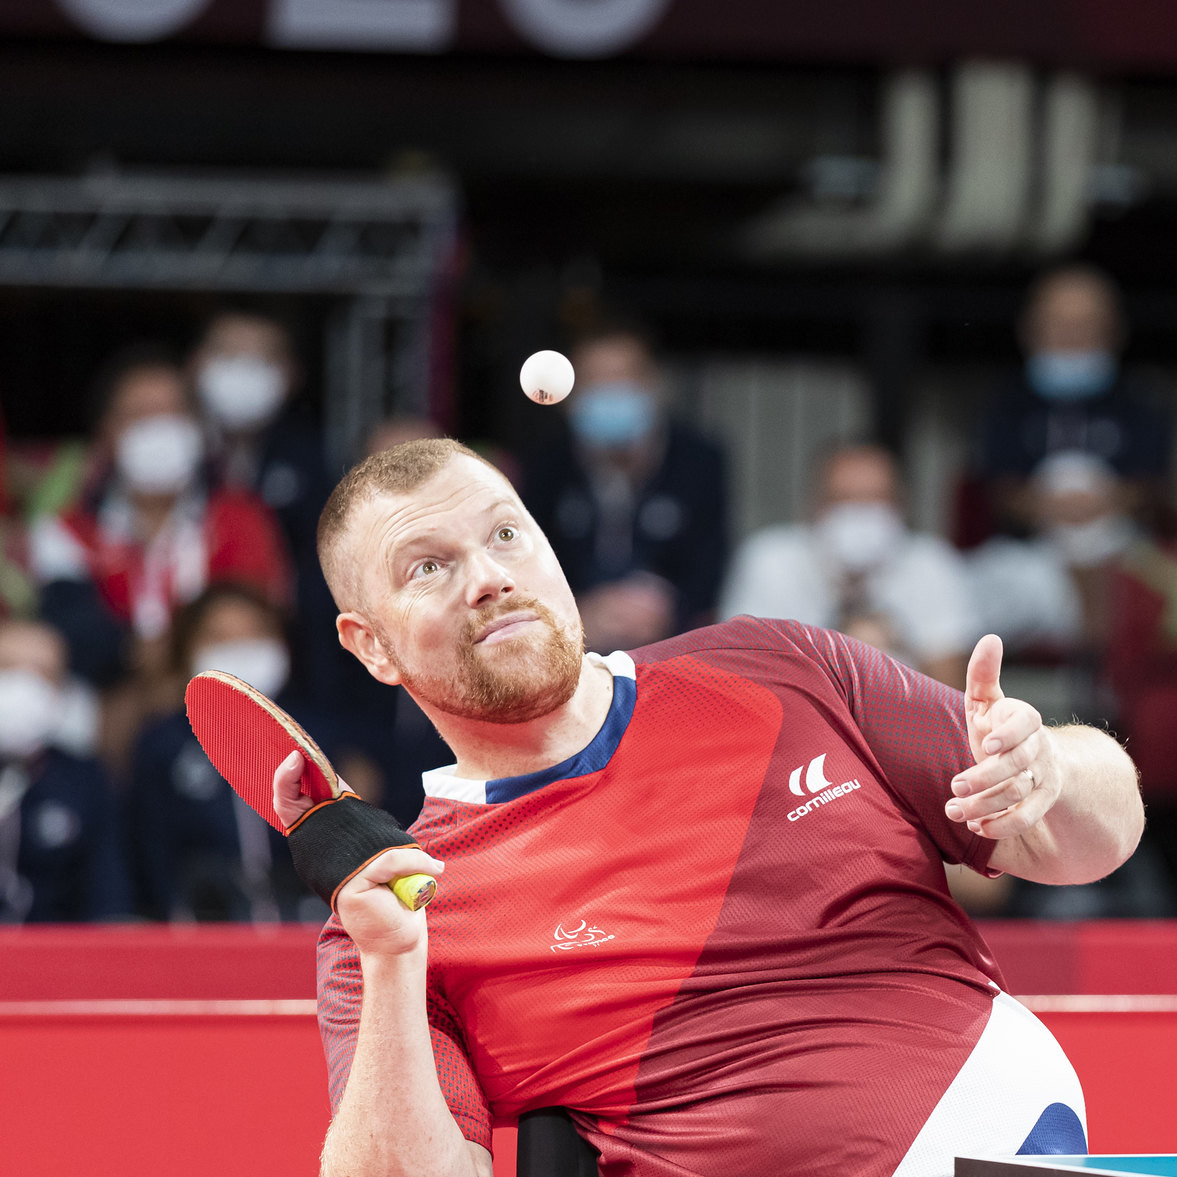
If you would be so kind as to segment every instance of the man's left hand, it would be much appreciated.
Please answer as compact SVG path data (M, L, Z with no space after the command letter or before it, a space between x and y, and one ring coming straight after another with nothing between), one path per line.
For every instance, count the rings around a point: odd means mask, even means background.
M999 839L1019 836L1035 826L1057 801L1061 788L1052 737L1037 710L1025 701L1005 697L999 683L1003 650L1001 639L991 634L982 638L975 647L966 671L965 716L975 765L954 777L951 783L953 798L946 803L945 813L953 821L966 822L971 831L986 838Z

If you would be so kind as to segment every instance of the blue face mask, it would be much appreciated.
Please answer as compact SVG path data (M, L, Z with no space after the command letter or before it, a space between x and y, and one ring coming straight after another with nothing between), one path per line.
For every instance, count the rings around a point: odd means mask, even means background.
M1117 362L1113 354L1104 350L1056 350L1041 352L1030 356L1026 363L1026 378L1032 389L1042 398L1055 401L1074 401L1096 396L1107 391L1116 380Z
M656 410L653 396L640 386L629 382L613 382L594 385L582 391L569 405L569 422L574 435L585 445L601 448L626 446L641 441L652 432L656 422Z

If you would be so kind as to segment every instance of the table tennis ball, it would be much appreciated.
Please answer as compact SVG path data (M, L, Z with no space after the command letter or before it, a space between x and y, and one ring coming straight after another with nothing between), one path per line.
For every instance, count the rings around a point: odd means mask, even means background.
M539 404L552 404L563 400L572 389L575 377L572 365L564 355L552 350L543 350L530 355L520 369L520 382L523 390L530 399Z

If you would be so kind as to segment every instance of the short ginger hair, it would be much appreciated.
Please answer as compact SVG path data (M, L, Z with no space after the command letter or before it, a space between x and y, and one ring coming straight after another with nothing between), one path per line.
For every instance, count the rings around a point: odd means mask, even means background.
M320 564L336 605L343 612L362 600L356 560L347 549L346 542L351 521L356 510L381 495L401 495L417 489L446 466L456 456L469 456L501 474L495 466L473 450L451 437L415 439L371 455L348 471L332 492L320 516L317 533L317 547Z

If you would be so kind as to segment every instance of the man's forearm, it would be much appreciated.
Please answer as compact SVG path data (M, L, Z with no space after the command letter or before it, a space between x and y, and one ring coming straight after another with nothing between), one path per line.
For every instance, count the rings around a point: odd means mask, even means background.
M1058 800L1035 827L1018 837L1000 840L989 864L1026 880L1050 884L1072 884L1090 882L1108 875L1132 854L1143 830L1144 816L1135 767L1123 748L1108 734L1087 725L1070 725L1045 730L1052 746L1051 769L1062 783Z
M479 1177L471 1150L450 1113L438 1083L426 1014L424 964L403 958L386 960L377 957L363 959L364 992L357 1043L347 1086L324 1146L321 1177Z

